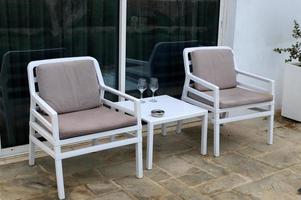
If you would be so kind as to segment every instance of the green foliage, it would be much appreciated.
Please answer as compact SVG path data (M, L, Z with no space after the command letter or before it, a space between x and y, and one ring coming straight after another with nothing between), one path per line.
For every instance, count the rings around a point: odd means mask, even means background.
M301 40L300 42L301 36L301 30L300 25L296 22L298 21L294 20L294 26L292 36L294 38L297 40L295 44L292 44L292 46L288 48L275 48L274 51L281 54L282 53L289 53L289 58L284 60L286 63L291 62L294 60L296 60L299 62L301 62Z

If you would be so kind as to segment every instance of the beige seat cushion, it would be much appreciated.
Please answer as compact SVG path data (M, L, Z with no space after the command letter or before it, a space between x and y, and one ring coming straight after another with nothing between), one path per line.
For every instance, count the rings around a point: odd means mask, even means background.
M60 139L65 139L90 134L122 128L132 126L137 124L137 120L135 117L124 114L107 108L103 106L87 110L70 113L60 114L58 117L59 125ZM46 117L48 121L50 121L50 117Z
M38 66L36 71L38 84L39 92L40 97L46 101L53 109L59 113L65 113L83 110L92 108L96 107L100 105L100 97L99 86L95 69L94 65L92 60L82 60L78 61L71 61L60 63L45 64Z
M192 69L194 75L213 84L217 85L220 89L224 89L233 88L237 86L236 77L233 54L230 49L205 49L201 50L196 50L191 53ZM200 85L196 84L195 89L202 91L207 90L206 88Z
M233 107L246 105L258 103L268 102L273 100L273 96L271 94L258 92L241 88L237 87L235 88L220 90L220 108L229 108ZM188 93L188 96L196 100L211 106L213 106L213 103L196 95L192 93ZM211 96L213 96L213 91L207 91L203 93L205 93Z

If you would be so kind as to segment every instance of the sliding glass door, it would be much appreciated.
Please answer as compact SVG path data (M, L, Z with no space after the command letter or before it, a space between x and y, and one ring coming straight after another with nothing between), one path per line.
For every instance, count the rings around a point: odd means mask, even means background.
M118 40L119 0L0 0L0 123L1 147L5 148L29 143L28 141L29 96L26 69L28 63L32 60L46 59L69 56L93 56L100 62L105 81L107 85L117 88L118 84Z
M119 30L119 19L126 19L119 15L119 3L124 0L0 0L0 124L1 148L12 147L28 143L29 94L28 89L26 69L28 62L34 60L73 56L93 56L99 61L104 78L107 85L117 88L120 80L124 80L123 67L118 66L119 57L124 57L118 55L120 50L124 51L123 38L125 30ZM155 77L159 78L159 94L168 94L176 97L180 96L184 79L182 52L185 47L217 44L220 0L127 0L126 33L126 92L132 95L137 95L136 84L138 78L142 77L146 78ZM117 73L120 67L120 74Z
M157 77L159 80L159 94L168 94L177 97L181 95L184 78L184 70L182 52L185 47L217 45L219 17L220 0L149 0L145 1L141 0L128 0L127 29L127 48L126 71L126 92L133 95L138 95L136 88L137 79L141 77L148 79L151 77Z

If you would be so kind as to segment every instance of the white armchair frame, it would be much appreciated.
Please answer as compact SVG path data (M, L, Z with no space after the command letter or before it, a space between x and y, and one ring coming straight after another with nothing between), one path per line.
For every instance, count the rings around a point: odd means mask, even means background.
M273 144L273 137L274 115L274 101L275 97L274 80L268 79L261 76L238 70L235 63L235 70L237 75L242 75L267 84L266 88L255 86L242 82L238 82L238 87L249 89L262 92L266 92L273 95L273 101L261 103L247 105L221 109L219 103L220 92L219 87L196 76L191 73L191 69L192 63L189 58L189 54L194 51L198 50L219 49L228 49L232 51L232 49L228 47L219 46L221 47L202 47L186 48L183 53L184 60L185 72L186 76L182 96L182 100L201 107L206 109L212 112L212 116L211 120L214 125L214 156L220 156L220 125L231 122L255 118L262 117L268 117L268 137L267 144ZM245 109L250 109L252 108L259 108L261 109L256 109L256 113L242 115L233 117L229 117L228 113L231 111ZM201 85L209 90L213 91L213 96L210 96L205 93L198 90L192 87L191 82ZM213 104L213 106L211 106L195 100L188 96L188 92L189 92L207 100ZM181 128L181 121L178 125L178 133Z
M35 146L39 147L48 154L55 160L55 164L57 184L59 200L65 198L63 173L62 164L62 160L68 158L99 151L132 144L136 144L136 175L139 179L143 177L142 144L142 130L140 110L140 101L133 97L118 91L105 85L97 60L91 57L73 57L71 58L66 58L43 60L30 62L28 65L28 76L31 101L30 106L30 120L29 124L30 128L29 143L29 165L35 165ZM45 102L39 95L35 85L37 81L35 75L34 71L36 67L42 64L47 64L71 61L78 61L81 60L92 60L94 64L100 89L100 98L102 103L112 109L116 109L120 112L126 113L136 117L137 121L137 125L127 127L103 132L76 137L62 140L59 136L59 128L58 113ZM134 110L129 110L118 106L113 102L104 98L105 91L133 102L134 104ZM79 149L62 152L62 146L71 145L92 141L92 145L87 147L83 147ZM95 140L105 138L111 136L111 140L107 143L97 144ZM121 134L126 134L130 136L125 139L119 140L113 140L114 136ZM47 121L38 111L38 108L49 115L51 122ZM46 139L48 144L39 140L38 137L42 137Z

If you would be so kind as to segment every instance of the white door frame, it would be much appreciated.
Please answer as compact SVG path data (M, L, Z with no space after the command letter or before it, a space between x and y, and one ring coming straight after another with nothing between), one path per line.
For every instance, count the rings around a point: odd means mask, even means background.
M237 0L220 0L220 10L218 37L218 45L221 46L228 46L233 48L234 42L235 21L236 15L236 10Z
M236 0L220 0L220 15L219 20L218 41L218 45L224 45L233 46L234 28L235 21L235 17ZM118 62L119 66L118 77L119 75L118 82L118 88L121 92L125 92L126 76L126 32L127 24L126 26L127 8L127 0L119 0L119 58ZM0 138L0 158L5 157L17 155L24 154L28 152L28 145L24 145L13 147L2 149L1 146L1 136Z
M121 92L125 93L126 71L126 33L127 23L126 25L127 19L126 21L127 15L127 0L120 0L119 5L119 66L119 71L118 88ZM123 99L118 99L121 100Z

